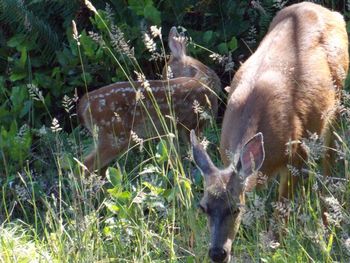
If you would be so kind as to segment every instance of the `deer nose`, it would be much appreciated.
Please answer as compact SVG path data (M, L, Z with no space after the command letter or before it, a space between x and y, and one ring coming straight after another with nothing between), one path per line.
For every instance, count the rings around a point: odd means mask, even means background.
M211 259L215 262L226 262L227 258L227 253L223 248L215 247L209 249L209 255Z

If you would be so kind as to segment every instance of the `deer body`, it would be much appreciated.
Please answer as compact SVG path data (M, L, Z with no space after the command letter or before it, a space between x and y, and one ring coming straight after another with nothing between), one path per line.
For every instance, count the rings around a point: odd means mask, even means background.
M97 142L96 149L87 156L84 163L89 171L105 166L132 143L131 138L131 131L140 137L147 138L156 135L162 135L167 133L167 126L173 118L180 130L200 129L203 124L193 110L192 106L195 99L201 105L207 105L209 100L214 118L217 113L217 93L220 89L220 80L213 71L197 60L186 55L186 46L185 39L178 34L174 26L169 33L169 44L172 54L164 73L170 68L174 78L166 80L150 80L147 86L142 82L133 81L127 82L118 82L88 93L80 101L78 107L78 114L83 125L92 133L96 124L97 128Z
M296 177L291 175L286 165L291 165L300 171L308 154L298 141L309 136L308 132L316 133L324 138L326 148L331 142L330 127L335 115L341 89L348 71L348 43L344 20L339 13L332 12L318 5L305 2L288 7L279 12L273 20L267 34L254 54L244 63L236 74L232 82L222 128L220 150L220 154L226 169L221 171L212 163L209 157L196 141L195 135L191 134L194 160L204 175L206 184L204 196L200 205L208 215L211 227L211 247L208 253L214 262L229 262L231 245L240 224L241 208L245 204L244 195L256 186L258 170L270 178L280 174L279 201L292 197ZM331 168L325 167L325 173L329 172Z

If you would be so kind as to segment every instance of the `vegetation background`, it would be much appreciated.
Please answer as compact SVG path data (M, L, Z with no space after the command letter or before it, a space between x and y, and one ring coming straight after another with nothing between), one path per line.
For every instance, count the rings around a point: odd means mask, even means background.
M144 149L135 148L120 156L108 171L107 179L94 174L87 178L82 177L80 163L93 141L77 120L75 107L79 97L86 92L110 83L127 79L125 73L135 79L135 60L149 80L159 78L166 54L166 36L172 26L181 26L189 40L189 53L214 69L222 81L222 87L228 86L235 71L256 48L277 11L286 6L300 1L274 0L238 1L230 0L212 1L128 0L91 0L93 8L78 0L0 0L0 262L207 262L208 233L205 217L198 212L196 206L202 192L202 178L191 162L186 145L182 146L179 152L171 139L144 141L138 138ZM267 234L273 209L279 206L274 202L278 181L273 181L269 186L248 196L247 212L233 249L234 253L233 262L350 262L350 172L349 168L350 152L350 105L349 86L347 81L341 109L342 120L336 130L337 140L337 166L334 170L334 177L323 179L318 164L318 159L322 149L319 139L312 135L304 141L312 153L308 166L313 176L307 177L295 200L288 209L294 212L286 228L286 236L279 244ZM204 132L213 156L218 160L217 148L220 134L220 124L226 96L224 91L219 119ZM343 14L350 32L350 2L338 0L313 1ZM152 25L162 28L164 42L159 38L151 38L157 49L150 54L145 35ZM320 219L322 206L328 207L329 226L325 227ZM72 19L76 24L79 33L73 32Z

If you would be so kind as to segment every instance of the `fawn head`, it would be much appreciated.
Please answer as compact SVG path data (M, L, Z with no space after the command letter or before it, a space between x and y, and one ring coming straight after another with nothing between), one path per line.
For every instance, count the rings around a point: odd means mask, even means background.
M186 54L186 46L187 42L185 36L181 33L179 34L176 27L172 27L169 33L168 40L168 45L171 51L171 55L169 60L167 64L168 67L165 66L163 70L163 75L164 79L169 78L169 74L172 78L183 77L191 77L199 79L203 76L216 76L214 72L202 63Z
M244 145L239 151L235 162L225 169L220 169L215 166L209 156L204 149L198 142L194 132L192 129L191 134L192 153L194 161L204 177L205 184L204 195L200 202L199 208L208 216L211 240L210 244L209 255L212 261L217 262L227 262L230 260L231 246L239 227L245 203L245 192L250 191L254 188L257 182L257 172L261 167L265 157L262 133L258 133L247 142Z

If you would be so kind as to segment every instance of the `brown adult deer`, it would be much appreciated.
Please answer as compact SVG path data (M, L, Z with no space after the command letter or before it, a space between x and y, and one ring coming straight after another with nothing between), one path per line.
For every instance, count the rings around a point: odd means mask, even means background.
M209 105L215 118L217 111L217 93L220 89L220 81L215 72L197 60L186 55L186 39L178 33L175 27L170 30L168 42L171 52L171 56L167 64L167 68L163 70L165 75L170 68L173 78L165 80L152 80L147 83L138 81L122 82L115 83L85 94L80 101L78 107L78 115L83 125L92 133L95 125L97 128L97 147L86 157L84 164L90 172L97 168L102 168L128 147L132 142L130 138L132 131L141 137L145 138L166 133L170 119L163 117L169 115L173 116L179 130L200 129L203 121L199 121L199 118L193 110L193 104L195 100L201 105Z
M279 198L281 202L292 197L297 178L291 175L287 165L291 165L301 171L307 157L307 152L298 141L307 137L309 132L316 133L324 139L325 149L329 149L331 142L331 127L336 117L336 111L340 95L348 69L348 40L344 21L341 15L316 4L305 2L287 7L279 12L273 20L265 37L255 52L241 67L235 75L231 85L222 127L220 152L223 163L227 168L222 170L216 167L198 142L194 133L191 133L194 160L204 176L205 190L200 205L204 212L208 215L211 235L211 243L208 256L215 262L228 262L230 258L231 246L241 222L241 209L245 204L245 192L252 190L257 185L258 170L269 178L280 175ZM324 174L330 173L329 164L325 163Z

